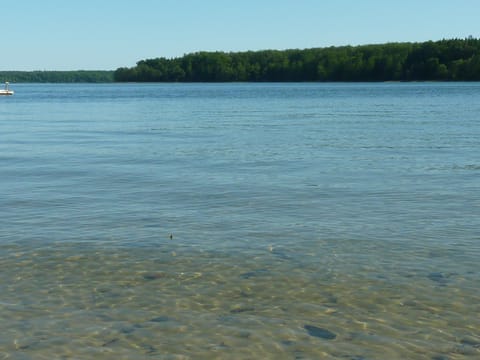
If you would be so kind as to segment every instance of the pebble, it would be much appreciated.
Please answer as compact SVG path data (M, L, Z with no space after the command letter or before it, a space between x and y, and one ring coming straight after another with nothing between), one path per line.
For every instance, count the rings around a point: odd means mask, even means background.
M243 279L249 279L253 277L264 275L268 273L268 270L266 269L257 269L259 270L255 270L247 272L240 274L240 277Z
M438 272L433 272L428 275L428 279L429 279L438 283L441 285L445 285L447 283L447 279L442 273Z
M148 281L159 279L164 277L166 275L163 273L149 273L151 274L146 274L142 277L146 280L150 280Z
M106 347L111 345L119 341L119 339L117 338L113 338L115 339L112 339L108 341L107 341L100 346L105 347Z
M172 320L167 316L159 316L154 318L153 318L148 321L152 322L166 322Z
M271 253L277 257L282 259L285 260L291 260L292 258L293 257L289 255L285 252L280 250L274 249L272 249Z
M120 329L120 332L124 334L129 334L133 333L136 329L135 327L127 326L129 327L124 327Z
M436 355L432 357L432 360L449 360L449 358L443 355Z
M480 349L480 340L476 340L469 338L463 338L460 343L463 345L467 345L472 347Z
M237 308L230 310L230 313L234 314L237 313L241 313L251 311L255 311L255 308L251 307L239 307L241 308Z
M311 325L305 325L304 327L307 331L310 336L321 338L327 340L331 340L335 339L337 335L334 333L327 329Z
M251 272L247 272L240 274L240 277L244 279L248 279L252 277L257 276L257 273L253 271L249 271Z
M142 347L144 348L145 354L153 354L157 352L157 349L153 346L149 344L143 344Z

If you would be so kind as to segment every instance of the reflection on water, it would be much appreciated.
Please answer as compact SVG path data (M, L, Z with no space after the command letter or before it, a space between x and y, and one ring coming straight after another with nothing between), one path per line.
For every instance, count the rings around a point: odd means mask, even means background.
M35 358L51 358L53 353L58 357L119 359L164 358L239 358L414 359L476 359L480 352L478 307L480 303L478 267L465 248L440 249L433 254L425 248L406 253L400 248L359 244L354 255L351 251L352 243L318 239L312 245L311 251L302 253L295 249L270 247L247 255L197 250L176 244L173 238L154 247L140 249L104 247L87 244L61 244L39 249L18 245L2 246L0 269L3 278L0 307L3 331L0 346L0 356L7 358L23 355ZM453 258L459 262L459 266L443 267L442 263Z

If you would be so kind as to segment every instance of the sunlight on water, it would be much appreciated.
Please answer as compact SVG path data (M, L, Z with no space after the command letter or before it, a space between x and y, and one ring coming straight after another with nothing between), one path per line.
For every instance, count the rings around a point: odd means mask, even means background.
M1 268L4 279L0 309L3 321L2 354L28 354L36 358L47 358L53 349L57 356L117 358L139 358L169 354L197 358L225 357L252 358L374 358L411 359L438 356L476 359L480 343L478 311L480 283L475 261L465 254L466 249L431 255L427 250L405 253L400 249L374 248L370 245L357 246L356 254L351 254L352 242L343 243L316 240L314 252L301 254L285 249L267 249L244 256L211 251L196 251L176 245L173 240L154 248L136 249L57 244L53 247L33 249L17 246L3 247ZM448 268L438 273L427 264L453 260L466 260L455 272ZM308 327L320 328L330 333L308 333Z

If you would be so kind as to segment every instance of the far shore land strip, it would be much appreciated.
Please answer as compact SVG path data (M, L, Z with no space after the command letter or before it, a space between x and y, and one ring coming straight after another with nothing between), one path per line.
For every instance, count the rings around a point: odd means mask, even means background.
M0 71L0 82L21 83L98 83L125 82L376 82L399 81L480 81L480 39L469 37L464 39L448 39L415 43L388 43L382 44L304 49L249 51L239 52L199 52L187 54L181 57L168 59L162 57L138 61L135 67L122 67L115 70L36 71Z

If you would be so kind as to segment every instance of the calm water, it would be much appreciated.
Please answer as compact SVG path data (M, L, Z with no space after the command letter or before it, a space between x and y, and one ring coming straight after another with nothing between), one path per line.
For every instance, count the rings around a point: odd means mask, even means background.
M416 83L412 84L284 84L12 85L16 95L0 99L0 359L148 359L427 359L480 359L480 83Z

